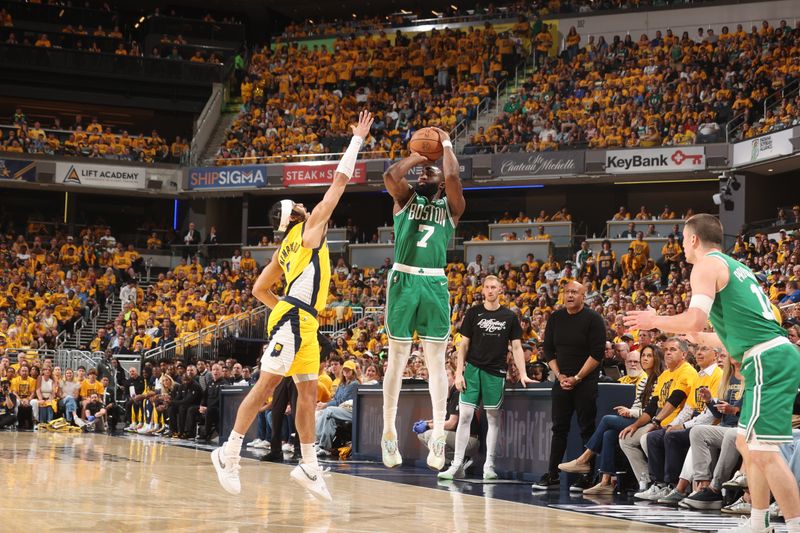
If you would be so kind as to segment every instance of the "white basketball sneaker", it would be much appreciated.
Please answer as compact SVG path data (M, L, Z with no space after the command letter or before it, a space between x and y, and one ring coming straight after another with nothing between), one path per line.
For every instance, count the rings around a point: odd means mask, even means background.
M442 435L429 441L429 453L427 457L427 465L434 470L440 470L444 467L445 461L445 457L446 437Z
M753 528L750 519L746 517L742 517L739 523L736 527L731 528L722 530L718 530L719 533L774 533L774 527L771 525L765 528Z
M211 452L211 459L217 473L219 481L224 490L232 494L239 494L241 491L241 486L239 474L241 468L239 457L225 457L223 447L219 447Z
M290 474L291 478L318 499L328 501L332 501L332 497L323 478L323 472L318 468L314 468L304 463L300 463L294 468Z
M493 466L489 465L484 465L483 472L483 480L497 480L499 477L495 471Z
M381 445L383 463L388 468L393 468L402 464L402 458L398 448L398 442L395 435L390 433L385 433L382 438Z

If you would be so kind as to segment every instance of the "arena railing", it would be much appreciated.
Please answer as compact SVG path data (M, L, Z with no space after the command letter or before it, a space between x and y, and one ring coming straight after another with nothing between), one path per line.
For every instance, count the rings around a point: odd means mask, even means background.
M76 371L79 366L85 367L86 369L97 368L98 364L105 358L104 352L95 352L80 350L72 350L62 349L55 352L54 365L61 367L63 371L69 368Z
M267 164L298 162L325 161L336 161L346 152L328 152L324 153L316 153L253 157L229 157L221 159L217 156L202 160L203 166L219 166L218 162L223 161L227 164L234 165ZM383 151L363 151L359 153L359 160L366 159L388 159L388 154Z
M40 361L46 359L55 359L57 354L57 350L45 348L36 349L23 347L17 348L7 348L2 356L7 357L12 360L37 359Z
M259 340L266 338L266 327L269 310L266 306L260 306L254 309L202 329L145 352L143 360L159 362L163 360L176 360L209 359L217 356L223 349L231 348L236 339L242 338Z
M351 319L347 320L337 320L336 318L332 324L320 325L320 331L334 338L341 335L348 329L367 318L372 318L379 324L383 324L384 310L384 306L375 306L373 307L353 307L353 315Z
M782 88L770 94L764 98L762 109L760 111L762 117L766 116L767 112L776 109L784 98L789 99L800 93L800 78L793 80ZM729 120L725 127L725 140L729 143L734 143L742 140L741 133L745 123L753 122L752 110L737 113ZM778 127L766 133L770 133L793 127L793 124L785 125Z

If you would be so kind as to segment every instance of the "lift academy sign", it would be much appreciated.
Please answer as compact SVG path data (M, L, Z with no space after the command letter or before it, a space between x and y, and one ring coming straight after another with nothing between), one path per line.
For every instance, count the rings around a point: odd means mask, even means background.
M146 170L142 167L133 167L110 165L82 164L57 162L56 167L56 183L73 186L126 189L143 189L146 185Z

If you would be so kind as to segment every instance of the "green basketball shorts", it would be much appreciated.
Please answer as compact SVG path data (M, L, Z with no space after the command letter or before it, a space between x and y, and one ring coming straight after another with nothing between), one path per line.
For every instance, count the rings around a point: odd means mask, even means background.
M778 444L792 442L792 420L793 408L800 384L800 351L784 337L780 337L752 348L745 356L741 371L745 381L745 388L739 426L740 432L744 431L745 439L748 443Z
M450 297L448 289L448 279L444 276L437 276L411 274L393 269L389 274L387 283L386 328L388 336L391 340L411 341L415 331L422 340L446 342L449 336L450 328Z
M461 392L459 402L477 408L482 404L485 409L500 409L503 400L505 380L503 377L487 372L473 365L466 363L464 371L465 386L465 390Z

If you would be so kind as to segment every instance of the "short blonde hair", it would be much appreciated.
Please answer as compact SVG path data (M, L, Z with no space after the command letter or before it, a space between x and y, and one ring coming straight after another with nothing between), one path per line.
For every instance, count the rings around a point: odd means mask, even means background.
M486 283L488 281L494 281L498 283L498 285L502 285L502 284L497 276L493 275L489 275L484 278L482 285Z

